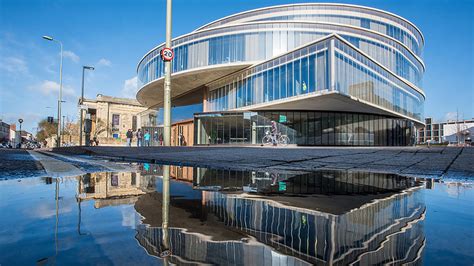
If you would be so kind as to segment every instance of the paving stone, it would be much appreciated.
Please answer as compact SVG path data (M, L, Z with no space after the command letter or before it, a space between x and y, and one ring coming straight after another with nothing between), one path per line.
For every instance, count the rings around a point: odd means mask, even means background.
M54 149L57 153L82 154L90 154L135 160L143 160L193 166L203 165L227 169L245 168L250 169L262 169L269 168L283 170L295 170L336 169L353 169L378 172L401 173L420 176L429 176L438 177L442 175L446 176L454 174L474 178L474 148L444 147L316 147L289 147L285 148L263 147L225 147L210 146L206 147L86 147L74 147Z

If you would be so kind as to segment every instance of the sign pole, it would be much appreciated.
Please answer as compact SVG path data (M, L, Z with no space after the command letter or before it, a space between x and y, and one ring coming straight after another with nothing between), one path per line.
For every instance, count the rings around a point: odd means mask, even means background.
M80 114L79 135L79 146L82 146L82 142L83 136L82 132L83 130L83 110L81 106L80 110ZM84 77L85 69L83 66L82 77L82 87L81 92L80 105L82 105L84 100Z
M164 112L164 132L163 134L164 146L170 146L171 142L170 137L171 139L171 61L166 59L165 64L165 69L164 92L164 102L163 106ZM165 48L171 48L171 40L172 18L172 0L167 0L166 15L166 41Z

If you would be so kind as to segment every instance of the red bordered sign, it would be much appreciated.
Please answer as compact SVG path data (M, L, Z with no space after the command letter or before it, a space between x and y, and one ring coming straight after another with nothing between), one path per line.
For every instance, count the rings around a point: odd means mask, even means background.
M174 53L172 49L170 48L163 48L160 53L161 57L163 61L171 61L174 57Z

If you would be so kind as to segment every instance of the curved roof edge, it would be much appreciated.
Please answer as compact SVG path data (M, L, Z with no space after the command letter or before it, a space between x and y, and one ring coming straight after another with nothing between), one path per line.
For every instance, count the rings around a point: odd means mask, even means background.
M386 14L397 18L402 20L406 22L412 26L417 30L421 37L424 45L425 41L424 36L420 29L413 23L407 19L403 17L393 13L383 10L375 8L359 5L340 3L297 3L295 4L285 4L259 8L245 11L230 15L213 21L204 25L193 31L193 32L197 32L213 24L223 20L241 15L258 11L269 9L285 7L296 6L306 6L310 5L323 6L342 6L358 8L368 10L374 11Z
M424 71L427 69L422 59L417 55L403 43L396 39L387 35L372 30L354 26L350 25L334 23L322 22L300 21L290 21L292 22L276 21L268 22L267 20L262 22L248 22L240 24L226 25L220 25L220 26L203 30L204 31L211 31L219 29L239 26L246 25L261 24L265 24L277 22L290 23L316 24L320 24L340 26L356 29L362 30L368 32L378 35L396 42L400 45L404 47L407 51L413 55L422 66ZM165 45L165 42L163 42L149 50L138 62L136 68L136 72L138 72L138 69L143 60L151 53L161 46ZM172 39L172 41L192 35L199 33L194 31L193 32L187 33L179 36Z

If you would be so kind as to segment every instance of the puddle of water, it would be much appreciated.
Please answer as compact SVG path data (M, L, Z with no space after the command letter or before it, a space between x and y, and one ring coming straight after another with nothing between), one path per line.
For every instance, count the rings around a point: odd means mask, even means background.
M473 212L474 191L471 184L423 182L395 175L339 171L301 172L266 172L234 171L146 164L133 164L136 172L99 172L71 178L32 178L0 181L0 265L34 264L148 264L167 263L250 264L255 265L278 264L306 265L313 264L421 264L473 264Z

